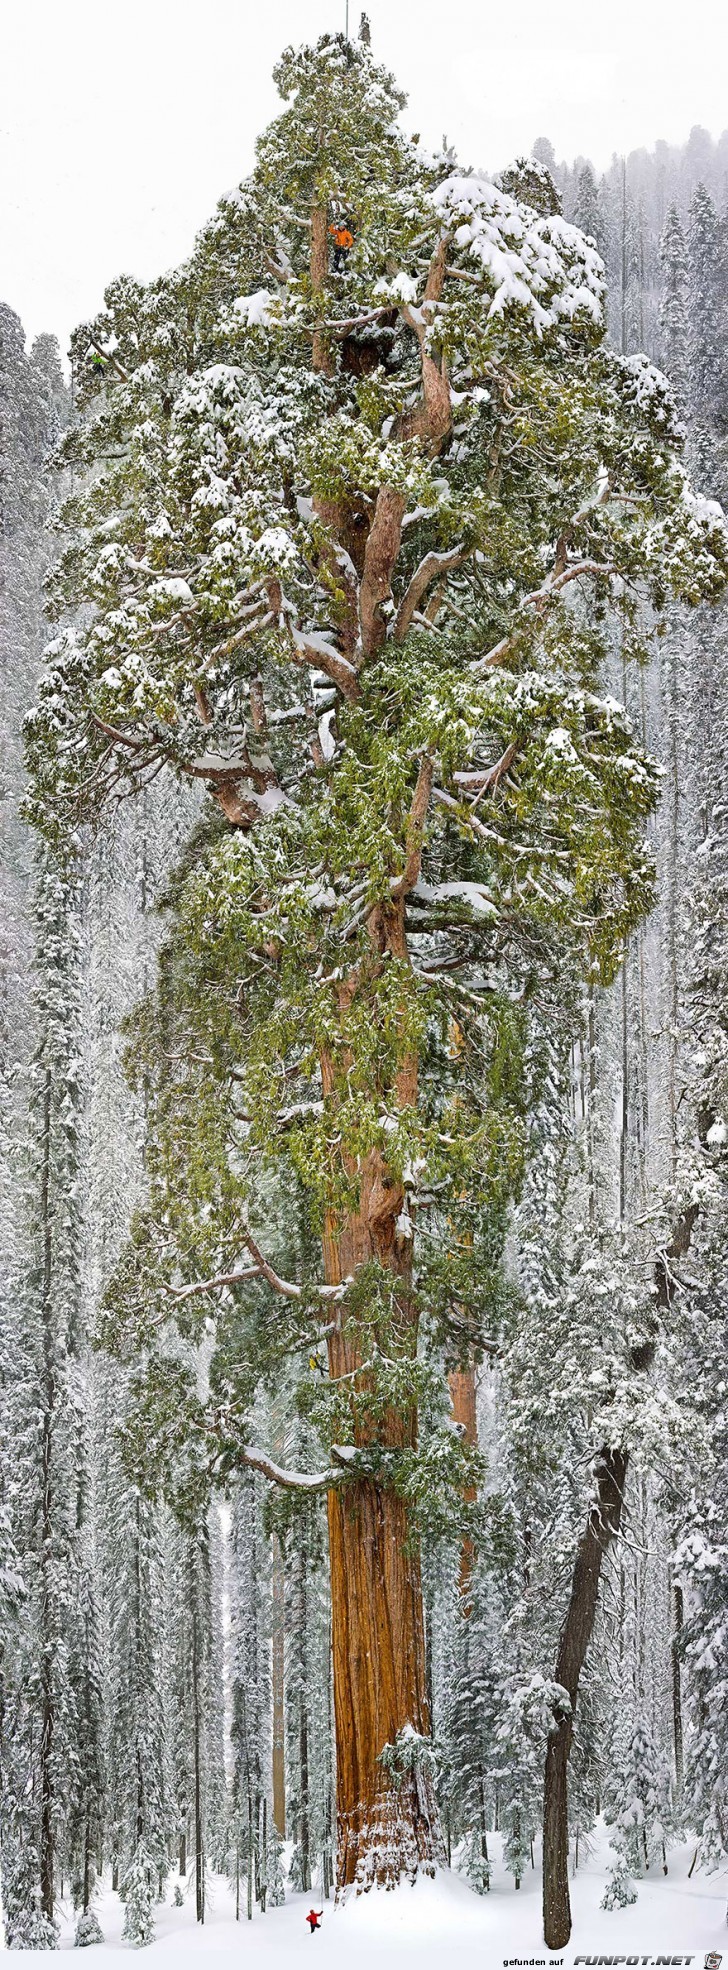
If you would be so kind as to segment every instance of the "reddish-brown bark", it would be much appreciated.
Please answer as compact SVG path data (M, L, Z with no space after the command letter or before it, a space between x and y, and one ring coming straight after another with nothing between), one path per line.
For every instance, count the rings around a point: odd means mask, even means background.
M337 1771L338 1887L394 1882L400 1875L442 1861L443 1851L432 1778L420 1764L396 1780L382 1763L382 1753L408 1727L423 1739L429 1735L423 1606L419 1559L403 1500L391 1489L366 1477L329 1493L328 1509L332 1604L332 1648ZM398 1224L404 1200L401 1181L391 1172L381 1151L375 1148L358 1169L358 1208L348 1216L328 1218L324 1239L324 1269L328 1284L338 1284L374 1261L391 1272L395 1307L396 1348L404 1356L414 1358L417 1342L417 1316L411 1290L411 1241ZM430 775L423 761L408 818L406 871L391 908L373 911L368 929L373 955L406 957L403 895L417 876ZM330 1373L333 1379L358 1374L360 1391L368 1387L357 1330L345 1324L328 1339ZM376 1428L377 1446L399 1450L416 1442L417 1417L414 1397L411 1405L389 1412ZM397 1078L397 1099L403 1107L417 1099L417 1059L405 1054ZM362 982L355 971L340 987L340 1008L344 1015ZM364 1450L374 1434L367 1421L355 1416L352 1432L355 1445ZM323 1088L330 1093L336 1085L332 1062L322 1059Z
M454 1420L462 1427L465 1441L472 1447L477 1446L477 1427L475 1369L470 1365L450 1372L449 1385ZM473 1540L468 1536L462 1541L459 1568L459 1586L461 1598L461 1609L464 1616L469 1617L471 1610L470 1594L475 1555ZM469 1486L464 1491L465 1503L473 1503L476 1496L475 1487Z

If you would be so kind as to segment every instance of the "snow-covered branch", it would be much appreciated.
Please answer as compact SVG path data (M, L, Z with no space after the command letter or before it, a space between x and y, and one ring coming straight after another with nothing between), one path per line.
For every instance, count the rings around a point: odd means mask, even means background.
M220 1274L177 1288L167 1285L165 1290L177 1302L194 1296L244 1283L256 1277L263 1277L273 1289L288 1299L300 1300L307 1296L309 1292L319 1297L337 1300L342 1298L346 1290L346 1282L337 1285L313 1284L305 1289L298 1284L283 1279L265 1257L250 1234L244 1234L243 1241L253 1260L251 1266Z
M291 640L295 659L326 675L342 692L347 699L352 700L359 696L359 685L354 667L326 637L316 632L302 632L294 628L291 631Z
M421 599L432 581L459 566L467 557L467 550L459 545L449 551L440 553L433 551L426 555L413 575L398 608L393 631L393 640L398 643L404 640Z
M346 1474L344 1465L314 1474L296 1472L282 1468L262 1449L255 1446L246 1446L241 1453L244 1462L251 1468L260 1472L272 1482L282 1488L311 1494L332 1489L341 1483Z
M620 570L614 565L593 560L581 559L556 572L552 571L541 586L524 597L520 605L521 610L534 607L539 613L547 606L551 598L556 596L575 580L588 576L605 579L618 575ZM482 657L472 662L470 668L472 674L478 675L498 666L514 646L518 632L515 626L508 635Z

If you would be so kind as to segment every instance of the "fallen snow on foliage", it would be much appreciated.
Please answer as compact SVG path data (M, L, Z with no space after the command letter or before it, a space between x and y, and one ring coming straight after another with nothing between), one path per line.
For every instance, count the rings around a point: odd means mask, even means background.
M283 1907L246 1921L243 1886L242 1921L236 1925L232 1893L221 1876L212 1877L204 1931L195 1924L193 1887L188 1887L183 1908L171 1905L176 1877L168 1884L167 1901L155 1911L156 1938L142 1959L153 1970L204 1970L211 1961L224 1970L289 1970L299 1960L354 1970L441 1969L454 1963L468 1970L495 1970L515 1958L542 1964L557 1962L572 1970L575 1955L619 1957L693 1954L696 1970L702 1970L702 1955L710 1949L725 1953L728 1942L725 1919L728 1874L687 1876L694 1850L689 1844L670 1853L668 1877L659 1872L639 1885L637 1905L605 1913L600 1907L611 1853L605 1831L601 1828L591 1855L570 1881L574 1921L572 1946L551 1956L542 1942L540 1872L529 1868L518 1894L502 1867L500 1835L489 1835L494 1882L490 1894L480 1899L459 1875L445 1872L389 1894L374 1891L337 1909L319 1893L292 1896ZM130 1948L120 1942L124 1911L118 1897L108 1889L95 1904L106 1940L87 1961L103 1970L119 1970L129 1964ZM304 1917L311 1906L324 1911L321 1930L311 1937ZM72 1948L74 1925L70 1910L63 1924L61 1948ZM26 1964L47 1962L48 1952L23 1952Z
M539 332L584 310L598 323L602 322L604 302L604 266L598 253L578 230L558 215L539 216L481 176L451 175L433 193L434 203L452 231L456 246L466 249L469 259L480 266L494 289L489 314L501 313L510 302L528 309Z
M247 295L238 297L233 304L235 311L245 324L249 326L268 325L272 318L271 311L274 300L273 295L265 288Z

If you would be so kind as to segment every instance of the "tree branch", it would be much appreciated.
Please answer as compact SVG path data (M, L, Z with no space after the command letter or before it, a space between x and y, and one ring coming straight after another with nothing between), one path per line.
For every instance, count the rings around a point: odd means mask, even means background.
M341 691L343 696L351 702L359 697L359 685L355 669L349 661L322 637L308 635L292 627L290 632L294 659L324 673Z
M425 823L431 795L434 767L431 755L424 755L421 760L407 824L404 871L391 885L392 896L397 898L406 897L417 883L420 873Z
M468 551L459 546L447 552L438 553L434 550L425 556L412 577L398 608L393 633L393 640L398 643L403 641L422 597L434 579L459 566L467 557Z
M400 548L402 523L406 506L406 495L389 486L382 486L378 492L374 514L366 545L359 597L359 606L362 652L364 658L376 655L387 639L387 609L391 601L391 577Z
M511 742L497 762L492 766L481 771L462 771L453 773L453 782L466 794L472 794L480 798L486 792L495 790L504 774L507 773L516 756L517 746L515 742Z
M620 570L614 565L584 559L550 574L540 588L525 596L519 606L519 611L533 606L540 614L548 604L552 596L556 596L573 581L587 575L609 579L619 574ZM515 644L518 632L515 627L507 636L482 657L472 662L469 667L472 674L478 675L498 666Z
M261 1276L278 1292L288 1299L297 1300L304 1298L304 1290L300 1285L283 1279L266 1259L250 1233L244 1233L242 1241L248 1250L254 1262L252 1266L227 1273L222 1273L178 1289L166 1284L165 1291L177 1302L213 1290L225 1288ZM319 1297L340 1300L345 1293L347 1281L337 1285L313 1284L307 1290Z
M91 345L103 359L106 362L112 365L120 379L124 381L128 381L128 375L113 353L105 350L99 342L94 337L90 336L89 338Z
M260 1447L246 1446L240 1453L244 1462L251 1468L260 1472L272 1482L286 1489L312 1493L332 1489L341 1483L346 1474L344 1465L316 1474L299 1473L281 1468Z

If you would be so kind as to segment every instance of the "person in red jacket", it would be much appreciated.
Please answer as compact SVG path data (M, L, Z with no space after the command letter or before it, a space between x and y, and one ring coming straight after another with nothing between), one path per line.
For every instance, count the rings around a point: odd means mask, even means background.
M305 1918L309 1924L311 1935L320 1927L323 1911L317 1912L312 1908Z

